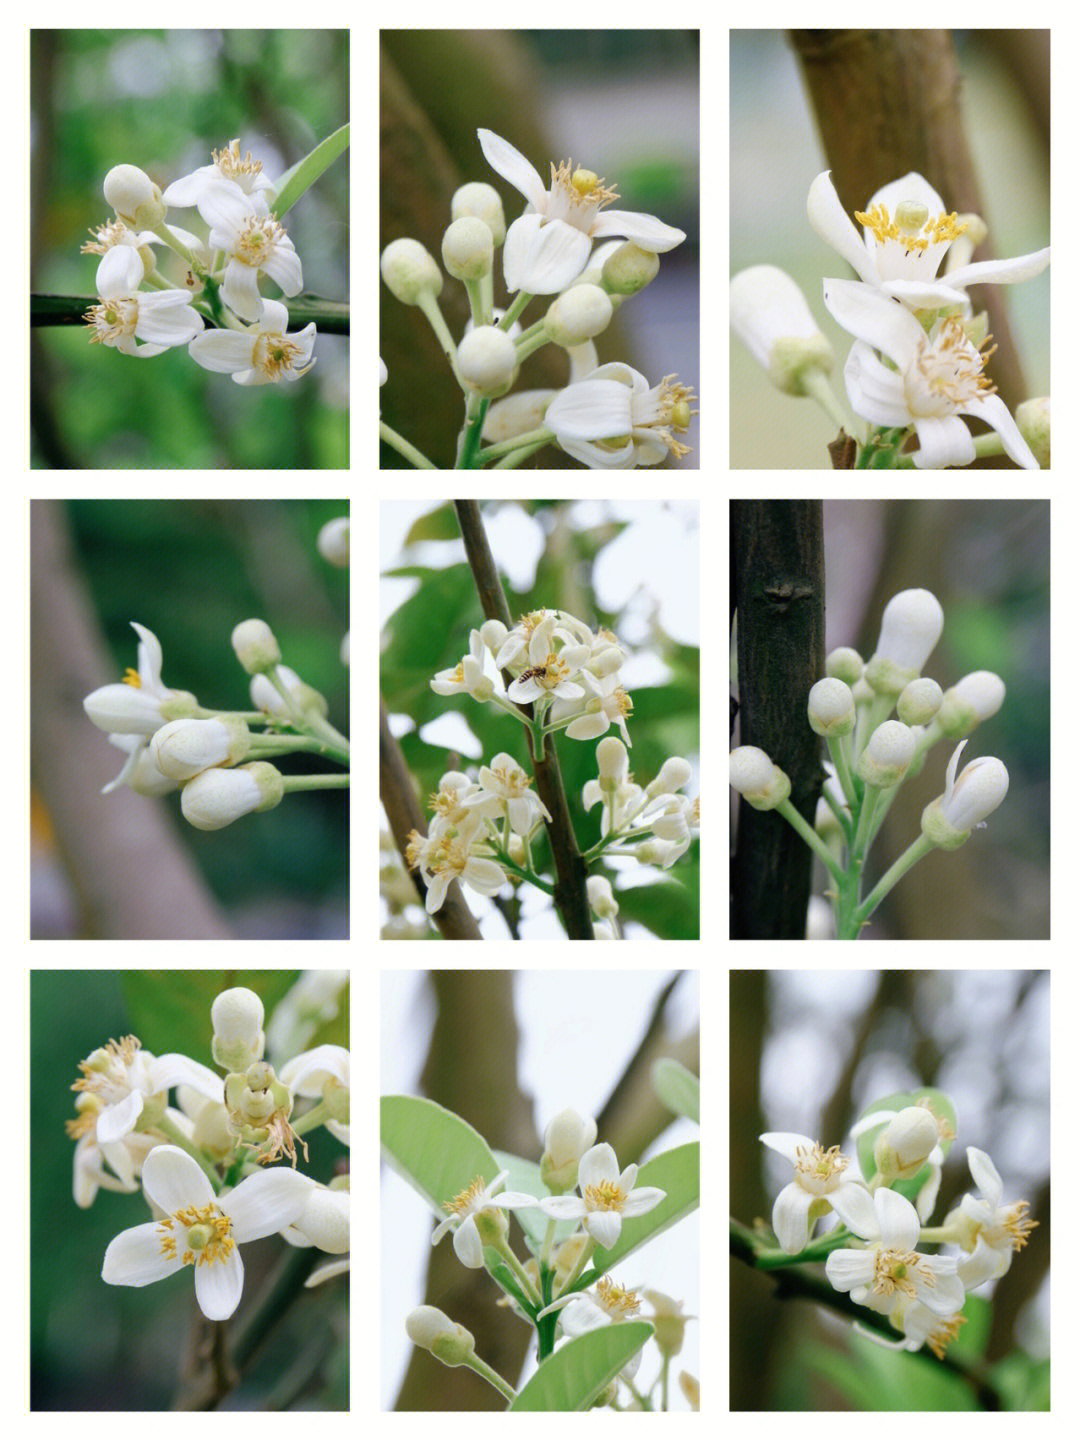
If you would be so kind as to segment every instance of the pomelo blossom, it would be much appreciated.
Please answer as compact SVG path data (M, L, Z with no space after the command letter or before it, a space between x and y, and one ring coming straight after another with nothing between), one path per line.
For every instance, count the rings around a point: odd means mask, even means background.
M865 232L861 237L841 204L827 170L815 178L809 190L807 209L812 229L850 263L863 283L915 310L967 304L966 287L973 284L1018 282L1037 276L1050 262L1050 248L1012 259L983 261L954 268L941 280L935 278L947 250L967 230L967 221L947 212L940 196L922 176L914 172L877 190L866 211L855 213Z
M531 789L532 779L510 754L501 752L492 758L491 764L479 768L479 790L464 802L465 807L487 818L506 816L512 830L519 835L528 836L542 819L550 822L551 816L539 796Z
M226 1320L237 1310L243 1287L244 1269L237 1245L286 1229L294 1223L307 1201L312 1180L285 1166L251 1174L232 1190L217 1196L207 1176L193 1158L177 1146L162 1145L153 1150L144 1163L142 1181L146 1197L162 1214L162 1219L125 1230L111 1241L104 1256L102 1277L105 1283L141 1287L193 1266L196 1298L204 1315L211 1320Z
M1039 1223L1026 1217L1029 1203L1025 1200L1002 1205L1004 1182L988 1154L974 1147L968 1147L966 1152L971 1173L980 1193L980 1199L966 1194L962 1199L959 1208L946 1218L945 1229L953 1228L958 1233L958 1242L969 1253L959 1261L958 1273L967 1289L976 1288L987 1280L1000 1278L1010 1267L1014 1253L1025 1247L1031 1232Z
M261 162L252 159L250 150L241 157L239 139L233 139L226 148L212 151L212 162L171 183L164 192L162 197L166 204L178 208L188 208L196 206L201 195L208 185L223 181L234 185L247 197L253 213L265 217L269 212L269 203L274 197L274 183L263 173Z
M296 295L303 286L302 267L293 243L279 223L271 217L256 212L251 197L244 195L232 182L211 180L202 190L196 202L201 215L210 227L209 245L225 252L226 262L221 294L225 302L242 320L257 321L263 317L265 304L258 290L258 276L264 272L287 295Z
M772 1213L772 1224L781 1248L792 1255L806 1248L816 1220L833 1210L833 1198L852 1189L867 1191L861 1178L846 1173L849 1161L836 1146L826 1149L809 1137L791 1132L770 1132L760 1136L761 1142L790 1161L794 1168L794 1178L777 1194Z
M568 385L548 405L543 422L563 450L590 468L631 468L658 464L671 454L680 459L690 451L672 432L688 429L692 415L693 390L680 383L676 374L669 375L652 388L644 375L620 361L599 366L588 378Z
M85 322L91 330L90 342L117 348L123 354L146 358L161 354L168 348L188 344L204 327L203 319L191 306L191 293L185 290L138 291L146 270L137 249L129 245L119 245L108 249L98 268L97 284L99 303L86 311Z
M579 1220L592 1239L603 1248L610 1249L619 1238L623 1220L644 1214L655 1208L666 1196L666 1192L656 1187L646 1186L634 1189L639 1167L633 1163L620 1172L616 1155L610 1144L602 1143L591 1147L581 1158L578 1168L578 1195L548 1196L538 1201L542 1211L558 1220Z
M917 469L940 469L971 464L976 454L974 440L961 415L981 419L999 433L1005 451L1022 468L1039 469L1013 418L983 371L987 357L968 338L958 317L952 315L935 323L929 334L910 311L864 283L840 280L824 281L824 303L841 326L856 338L844 370L849 399L856 413L878 426L914 427L921 446L912 458ZM873 352L879 351L897 368L891 369Z
M586 268L593 240L619 236L652 253L666 253L685 240L685 233L649 215L603 209L619 196L592 172L572 167L572 162L551 163L551 187L546 187L539 173L514 146L489 130L481 129L477 132L487 162L529 202L525 213L509 226L504 245L504 276L509 292L522 290L529 294L553 294L565 290Z
M867 1190L853 1187L833 1196L833 1206L848 1229L868 1243L861 1249L840 1248L831 1252L826 1261L826 1275L835 1289L849 1293L856 1304L869 1304L874 1296L874 1307L900 1296L920 1302L936 1315L951 1316L963 1308L964 1287L956 1272L956 1258L916 1252L921 1223L913 1204L897 1192L886 1188L877 1190L872 1199Z
M579 675L585 687L585 695L582 701L557 700L550 711L550 723L558 724L569 715L575 715L564 731L570 739L591 740L603 735L613 723L617 725L627 746L632 744L626 725L626 717L633 711L632 697L622 688L616 671L597 679L585 668Z
M533 1197L522 1193L508 1191L499 1192L509 1172L504 1170L486 1185L481 1176L477 1176L471 1184L442 1207L449 1212L432 1233L432 1245L437 1244L448 1231L453 1231L453 1246L458 1259L469 1268L477 1269L483 1267L483 1245L476 1223L476 1215L487 1209L514 1209L535 1207L538 1201Z
M170 1053L157 1057L142 1049L140 1041L132 1035L97 1049L78 1065L82 1076L70 1087L82 1096L92 1095L96 1102L96 1136L99 1144L105 1145L122 1140L134 1130L147 1100L153 1097L162 1097L176 1085L185 1084L212 1100L223 1100L223 1081L209 1068L182 1054Z
M102 259L99 263L96 282L99 293L104 293L101 288L103 283L108 283L110 267L116 264L116 260L105 262L111 251L118 248L134 249L137 253L148 247L165 243L159 235L150 230L136 231L129 228L121 219L90 229L95 239L82 245L80 253L101 255ZM209 260L209 253L203 240L179 227L169 225L164 228L206 264ZM152 250L145 255L140 253L140 260L154 270Z
M506 882L506 874L494 860L483 854L473 854L471 846L478 837L478 828L481 823L478 817L474 827L460 831L443 831L433 822L431 833L425 838L414 830L408 840L406 857L409 868L419 870L426 887L425 907L428 914L435 914L443 905L449 885L456 879L485 896L495 895Z
M316 337L316 324L312 322L298 332L288 333L289 313L284 303L264 299L262 317L256 324L242 330L218 329L207 331L196 337L189 346L189 355L207 370L230 374L235 382L242 385L260 385L282 381L295 382L315 365L313 353Z
M559 1313L562 1330L566 1337L574 1338L599 1328L637 1318L641 1307L641 1302L636 1291L617 1284L609 1275L603 1275L593 1288L562 1297L549 1305L543 1313ZM618 1373L627 1384L632 1381L640 1364L642 1351L638 1350Z
M967 1323L966 1317L958 1312L944 1317L936 1313L920 1301L901 1293L880 1297L871 1292L863 1303L869 1308L887 1316L890 1324L904 1335L902 1339L890 1343L878 1330L856 1323L855 1328L869 1339L886 1348L916 1352L926 1344L938 1359L942 1359L948 1346L957 1336L961 1327Z

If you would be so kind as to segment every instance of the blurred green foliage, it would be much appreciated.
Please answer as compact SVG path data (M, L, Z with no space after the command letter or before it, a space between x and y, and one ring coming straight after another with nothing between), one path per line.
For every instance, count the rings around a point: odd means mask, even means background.
M330 721L347 732L348 672L340 663L340 639L348 624L347 572L329 565L317 553L315 542L321 525L349 509L342 500L250 501L132 501L89 500L70 503L74 545L116 659L116 679L135 663L138 639L129 622L145 624L162 641L164 684L191 691L208 707L250 709L249 681L229 643L232 629L241 620L258 616L271 624L286 663L328 699ZM253 917L258 935L345 935L348 797L338 790L294 793L271 812L247 818L240 831L200 832L181 820L175 796L144 802L172 808L178 829L219 900L233 909L242 905ZM316 756L296 755L284 764L289 773L321 773L329 767ZM87 744L107 745L107 740L87 723Z
M117 163L137 164L161 187L211 161L211 153L237 136L275 179L347 119L348 36L346 31L88 30L32 31L32 291L92 296L98 256L79 254L88 232L110 214L102 193L103 176ZM320 335L315 370L295 385L248 387L200 368L181 347L144 361L90 343L79 325L34 330L32 345L32 463L35 468L344 468L347 464L347 338ZM289 213L287 229L303 261L305 291L334 300L346 299L348 156L346 152ZM195 231L202 225L195 210L173 210L167 221Z
M262 996L268 1012L298 972L122 972L32 971L30 979L30 1278L31 1408L35 1410L162 1410L170 1408L198 1313L189 1277L182 1276L140 1288L108 1286L101 1279L101 1262L110 1240L123 1229L150 1219L143 1196L100 1192L89 1209L79 1210L72 1196L73 1143L64 1124L75 1116L72 1086L81 1060L109 1040L134 1032L155 1055L175 1048L210 1066L209 997L232 984L245 983ZM341 1279L300 1293L244 1368L243 1380L222 1409L275 1409L275 1389L316 1339L325 1349L297 1408L345 1409L348 1323L341 1302ZM244 1248L246 1282L237 1320L257 1298L258 1287L280 1255L303 1255L272 1237ZM309 1136L310 1161L305 1172L328 1180L342 1153L340 1144L321 1129ZM348 1011L347 990L338 1023L314 1036L310 1044L347 1041L341 1029ZM196 997L204 1007L200 1039L184 1018Z
M417 589L387 621L381 665L382 692L390 713L407 714L416 724L399 742L422 798L436 791L441 775L462 760L420 738L423 727L449 711L457 711L481 744L484 763L503 750L530 770L524 729L518 729L504 712L464 695L437 696L429 684L437 671L454 667L468 648L468 632L485 621L467 563L454 563L441 568L420 565L402 566L386 574L419 581ZM699 651L677 643L655 625L645 647L663 661L670 673L663 684L632 687L633 711L627 721L632 743L631 770L638 783L648 784L669 756L696 757L699 747ZM548 544L538 562L533 586L518 592L502 577L512 618L546 607L567 609L593 627L620 631L620 614L600 609L591 582L591 570L601 550L624 530L621 522L604 521L588 529L559 528L559 544ZM608 874L615 886L622 920L636 920L662 939L697 939L699 932L699 854L696 842L669 871L659 872L655 883L622 889L601 862L591 873ZM583 851L600 839L600 808L584 813L581 796L586 781L596 778L596 744L556 736L556 744L573 826ZM409 539L451 538L457 534L451 507L446 504L414 526ZM551 867L551 852L542 838L533 849L539 868ZM531 514L567 502L523 502Z

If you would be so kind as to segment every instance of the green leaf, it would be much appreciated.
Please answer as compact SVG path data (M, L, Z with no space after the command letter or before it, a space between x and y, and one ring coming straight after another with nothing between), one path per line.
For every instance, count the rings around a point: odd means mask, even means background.
M570 1340L545 1359L509 1407L509 1411L586 1411L610 1382L653 1334L653 1327L645 1321L626 1321L606 1325Z
M666 1197L657 1207L643 1215L624 1220L619 1238L611 1249L596 1248L591 1261L598 1273L603 1273L623 1258L697 1208L699 1201L699 1143L693 1142L666 1151L647 1162L640 1169L634 1186L656 1186L666 1191Z
M665 1106L675 1114L689 1119L700 1124L700 1079L679 1062L666 1058L655 1062L652 1068L651 1077L654 1090Z
M453 541L460 540L461 534L455 510L448 501L423 514L414 521L409 530L403 543L405 547L418 543L429 541Z
M330 135L280 177L275 188L275 198L271 208L279 220L343 152L349 143L349 125L346 124Z
M237 986L248 988L258 994L268 1015L298 978L299 971L133 971L121 973L121 986L133 1033L152 1054L180 1052L202 1063L211 1064L210 1048L212 1033L210 1010L214 998L225 989Z
M487 1184L499 1173L500 1168L491 1150L476 1130L452 1112L426 1099L407 1096L383 1096L381 1103L381 1139L383 1151L389 1163L422 1197L441 1220L446 1218L445 1203L465 1189L480 1175Z

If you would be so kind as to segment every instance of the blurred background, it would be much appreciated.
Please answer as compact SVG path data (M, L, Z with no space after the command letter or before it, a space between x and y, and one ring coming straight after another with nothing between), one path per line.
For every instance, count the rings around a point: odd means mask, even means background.
M640 783L648 783L671 754L685 757L696 769L683 794L698 795L699 669L698 507L692 502L584 501L489 501L481 506L487 534L514 619L542 606L565 609L591 626L612 628L629 656L620 673L634 703L627 724L632 743L631 767ZM505 714L466 695L439 697L429 687L435 672L455 666L468 649L468 634L484 620L452 507L413 502L382 502L380 514L382 656L381 686L392 723L422 798L433 793L446 769L484 764L503 749L525 764L524 732ZM613 856L601 868L614 885L627 938L697 939L699 931L699 846L695 844L666 872L643 866L633 858ZM559 738L558 755L571 815L582 850L599 837L599 811L582 811L581 788L596 775L596 743ZM520 938L566 938L546 895L525 884L521 889ZM437 934L414 904L405 915L388 916L384 897L384 936L415 939ZM463 892L486 938L507 938L507 921L492 902L466 888Z
M79 1209L73 1200L73 1143L64 1124L75 1117L73 1083L79 1076L78 1063L109 1041L134 1033L155 1056L177 1051L211 1067L209 1004L220 990L239 984L257 991L268 1015L297 979L297 971L238 972L32 971L30 977L30 1405L34 1411L130 1411L190 1408L206 1363L197 1353L210 1331L197 1306L189 1273L139 1288L105 1285L100 1276L105 1249L117 1233L151 1218L144 1196L100 1190L89 1209ZM275 1312L275 1323L263 1332L242 1365L241 1383L218 1408L227 1409L345 1409L347 1389L347 1279L335 1278L309 1290L301 1283L323 1252L292 1248L275 1235L243 1247L246 1286L236 1315L227 1325L227 1343L234 1348L271 1280L292 1278ZM343 1158L342 1145L320 1126L307 1137L311 1160L300 1168L322 1182L330 1179ZM347 1044L348 991L344 991L335 1019L326 1019L305 1044ZM267 1057L278 1066L300 1050L276 1055L271 1047Z
M347 672L340 660L341 637L348 624L347 573L322 560L315 543L321 524L348 511L344 501L122 501L33 502L31 508L32 581L31 638L31 932L34 938L343 938L347 935L348 793L330 790L291 794L273 811L247 816L221 831L199 832L181 818L177 795L149 798L124 787L104 796L99 791L118 774L125 756L87 719L81 701L98 685L117 682L137 660L136 619L162 642L164 684L191 692L208 708L249 710L249 681L229 643L234 625L252 615L267 620L278 639L284 662L328 698L330 722L347 731ZM283 763L290 774L338 772L317 757L299 755Z
M348 119L348 36L344 30L81 30L31 31L31 289L37 293L92 296L99 257L79 253L91 230L112 215L101 190L106 172L116 164L136 164L162 188L212 160L212 153L237 138L274 180ZM181 346L145 361L88 342L88 331L79 324L32 330L32 467L56 469L280 469L343 468L347 463L347 336L320 334L314 370L297 384L248 387L200 367ZM347 150L287 214L286 227L302 260L305 291L335 301L347 300ZM202 222L195 209L169 211L168 222L197 233Z
M696 30L518 30L514 31L381 30L382 141L381 246L404 236L419 239L439 262L452 193L467 180L491 182L503 196L507 225L525 211L524 197L487 166L476 136L477 128L491 129L514 145L548 183L551 163L570 158L606 179L621 195L612 208L649 213L684 231L688 240L661 258L659 276L624 308L596 343L600 363L621 359L646 375L653 386L672 372L697 390L699 383L699 38ZM461 393L421 312L398 302L381 282L381 356L390 374L380 394L382 418L443 468L452 464L462 409ZM525 362L516 390L566 385L569 367L565 353L549 345ZM453 336L460 339L469 312L464 286L448 278L439 301ZM581 468L550 446L522 468ZM698 468L702 461L696 417L685 439L693 448L680 468ZM396 452L383 444L379 468L410 468ZM495 304L506 304L500 256L496 256ZM542 315L542 296L524 312L525 326Z
M700 1138L697 1125L674 1117L657 1101L648 1077L653 1060L669 1056L699 1074L699 980L695 971L578 971L383 971L381 979L381 1093L424 1095L460 1114L495 1148L538 1160L547 1123L568 1107L598 1119L598 1140L612 1143L621 1167ZM431 1210L401 1177L384 1165L381 1180L382 1316L381 1383L382 1409L503 1409L503 1399L466 1369L446 1370L426 1352L413 1349L405 1334L405 1317L420 1302L438 1305L477 1336L477 1353L516 1386L535 1372L535 1355L524 1351L532 1330L495 1305L499 1293L487 1273L464 1270L448 1238L433 1250ZM632 1288L653 1288L683 1302L686 1315L700 1316L699 1216L694 1212L634 1252L614 1281ZM681 1369L700 1379L699 1325L695 1320L686 1326L684 1348L671 1365L671 1410L689 1409L676 1381ZM639 1389L649 1387L659 1370L660 1353L648 1342L638 1376ZM510 1241L522 1256L521 1231L512 1220Z
M928 854L888 895L863 933L865 938L922 939L1048 939L1050 934L1050 602L1049 579L1050 509L1049 501L824 501L826 596L825 650L852 645L868 660L876 647L884 604L901 589L926 588L939 598L945 613L945 629L924 671L945 689L975 670L993 670L1006 684L1003 709L971 733L960 764L985 754L1003 759L1009 773L1009 793L1001 806L960 850ZM922 808L943 791L945 772L953 748L944 740L930 750L922 773L902 785L870 853L865 894L918 834ZM827 877L823 868L815 868L814 893L824 894ZM805 723L805 703L799 702L798 723Z
M732 30L730 37L730 262L732 275L754 264L774 264L797 280L822 331L832 343L837 359L832 388L843 395L842 364L852 341L826 311L821 295L822 276L849 276L845 262L809 226L805 204L811 181L827 166L795 53L783 30ZM1049 99L1049 31L986 30L952 32L962 76L961 108L994 256L1001 258L1029 253L1050 244ZM837 429L817 405L778 392L733 332L730 346L731 468L776 469L831 469L826 447ZM1050 271L1022 284L996 287L1004 296L1013 338L1030 397L1050 394Z
M938 1223L974 1187L964 1154L967 1144L989 1153L1004 1182L1004 1204L1026 1198L1039 1225L1002 1280L969 1296L993 1294L993 1310L984 1356L992 1365L1010 1357L994 1374L1019 1409L1049 1409L1050 1251L1049 1194L1050 978L1048 971L732 971L730 1037L731 1214L747 1226L759 1218L770 1225L773 1201L792 1173L789 1163L760 1144L759 1135L773 1130L806 1135L855 1159L848 1129L869 1104L892 1094L931 1085L948 1093L958 1114L958 1136L946 1164L932 1223ZM772 1278L731 1260L731 1408L735 1410L978 1409L970 1384L945 1370L931 1355L888 1351L854 1332L850 1323L802 1300L780 1303ZM980 1323L974 1316L955 1344L960 1348Z

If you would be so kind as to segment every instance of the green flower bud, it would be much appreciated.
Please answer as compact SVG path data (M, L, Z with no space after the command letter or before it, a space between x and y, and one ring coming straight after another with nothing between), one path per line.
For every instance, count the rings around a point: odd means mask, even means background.
M458 348L458 369L462 379L474 393L487 398L493 398L506 393L513 385L517 370L516 350L513 341L508 334L492 325L475 328L465 335Z
M443 277L433 257L419 241L404 238L390 242L383 251L380 264L382 278L395 297L405 304L416 305L425 293L437 298L443 286Z
M492 272L494 243L491 231L482 220L472 217L464 216L453 221L444 234L442 245L442 258L447 272L460 281L477 280Z
M602 286L609 294L624 296L636 294L650 283L658 273L660 264L658 255L635 245L631 242L625 242L605 261L602 272Z
M544 331L552 341L563 348L573 348L603 332L610 323L613 313L612 303L607 293L598 286L587 284L573 285L557 298L550 306L544 321Z

